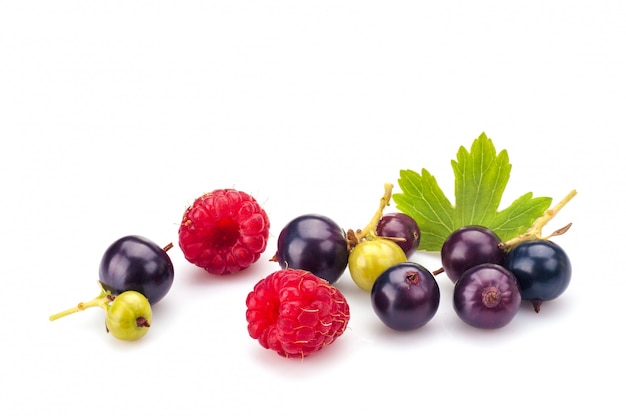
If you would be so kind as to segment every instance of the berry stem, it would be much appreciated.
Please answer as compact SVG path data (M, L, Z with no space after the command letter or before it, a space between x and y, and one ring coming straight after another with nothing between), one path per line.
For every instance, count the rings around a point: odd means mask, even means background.
M82 311L88 308L95 307L101 307L107 311L110 302L115 298L108 292L103 289L99 295L93 299L89 301L85 302L80 302L77 306L55 314L50 316L48 320L53 321L71 314Z
M393 184L389 183L384 183L384 194L380 200L379 206L375 214L365 228L361 230L357 230L356 236L359 241L365 238L367 238L375 235L375 231L378 223L383 214L385 208L390 205L390 200L391 200Z
M572 190L558 203L550 209L546 210L542 216L536 219L530 228L524 233L507 241L500 244L501 247L506 250L525 240L538 239L542 239L546 240L553 236L564 234L571 226L571 223L557 230L548 236L544 237L542 235L543 228L549 221L553 219L560 210L577 194L577 190Z

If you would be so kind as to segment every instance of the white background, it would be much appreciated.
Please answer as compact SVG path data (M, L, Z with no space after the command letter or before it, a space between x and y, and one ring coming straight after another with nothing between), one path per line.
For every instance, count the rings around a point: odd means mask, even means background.
M619 1L272 1L20 1L0 1L0 250L1 256L0 415L139 414L143 415L246 414L302 415L370 412L432 414L623 414L624 359L623 178L626 96L626 3ZM329 215L345 228L362 228L375 212L385 182L396 183L400 169L429 169L452 200L453 178L450 160L484 131L499 150L507 149L513 167L503 206L527 191L559 199L575 188L579 193L547 227L547 232L573 221L572 229L557 240L569 253L575 271L568 292L535 314L527 304L509 326L497 331L477 331L460 322L451 306L452 284L440 275L442 298L438 314L425 328L406 334L386 330L373 314L367 295L353 284L347 271L338 283L353 308L349 329L333 346L303 360L288 360L262 348L247 335L244 301L255 282L278 268L270 261L281 227L293 217L311 212ZM96 296L98 263L106 246L123 235L140 234L162 244L177 242L178 224L186 207L204 192L231 186L254 195L271 216L271 238L262 259L247 271L233 277L212 277L185 261L176 243L170 252L177 274L169 296L155 307L152 329L139 343L125 343L105 334L101 309L93 309L49 323L49 315ZM437 256L418 252L414 259L432 269L439 267Z

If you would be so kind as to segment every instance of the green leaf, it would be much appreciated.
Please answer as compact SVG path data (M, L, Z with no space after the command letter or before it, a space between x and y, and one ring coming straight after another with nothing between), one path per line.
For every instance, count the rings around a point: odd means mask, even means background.
M398 209L414 218L420 226L421 234L420 249L427 251L440 251L442 245L451 232L465 225L481 225L491 228L504 242L528 230L532 223L548 209L552 201L551 197L535 197L529 192L516 199L509 207L499 210L503 194L510 177L512 167L506 150L497 153L492 141L483 133L473 142L469 151L462 146L457 153L457 160L451 161L455 179L455 205L446 197L434 177L425 169L421 169L421 174L412 170L401 170L398 184L402 192L393 194L393 199Z

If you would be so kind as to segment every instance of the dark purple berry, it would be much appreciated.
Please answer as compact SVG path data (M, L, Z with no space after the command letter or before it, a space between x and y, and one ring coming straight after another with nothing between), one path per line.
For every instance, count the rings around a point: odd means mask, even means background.
M454 282L458 280L464 272L474 266L486 263L497 264L501 264L504 257L504 252L500 247L501 239L490 229L483 226L473 225L459 228L449 235L443 244L441 251L441 259L443 268L448 277Z
M169 291L173 283L174 273L173 264L165 249L148 239L140 236L131 235L120 238L109 246L102 257L99 269L99 279L103 288L116 295L126 291L133 290L143 294L152 305L161 300Z
M546 240L531 240L522 242L515 246L506 254L503 265L515 275L519 283L522 299L531 301L536 312L539 312L542 302L552 300L564 293L570 283L572 272L570 260L564 250L554 242Z
M274 257L282 269L290 268L306 270L317 276L326 280L331 284L337 281L346 269L348 262L349 251L345 233L339 225L329 218L324 216L313 214L298 216L289 222L280 232L277 243L277 251Z
M416 252L420 242L421 236L420 228L417 223L413 218L406 214L398 212L384 214L377 223L376 234L383 237L391 237L402 249L406 253L407 258Z
M521 296L515 276L499 264L482 264L467 270L455 284L453 295L453 305L458 316L466 323L477 328L490 329L500 328L510 323L519 310L521 302Z
M422 266L411 262L403 262L390 267L381 274L374 282L371 292L371 300L374 311L384 324L393 329L401 331L413 330L423 326L432 319L438 309L440 300L440 292L439 287L432 273Z

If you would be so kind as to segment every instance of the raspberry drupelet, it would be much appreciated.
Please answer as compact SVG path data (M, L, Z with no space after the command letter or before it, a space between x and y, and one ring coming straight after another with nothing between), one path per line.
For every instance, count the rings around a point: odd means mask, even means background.
M341 292L325 280L307 271L290 268L274 272L258 282L248 295L246 301L247 310L246 315L249 335L260 343L264 348L276 351L281 356L298 358L307 356L318 351L332 343L345 332L350 316L349 305Z
M258 260L266 248L269 235L270 222L266 212L257 202L254 198L246 193L233 189L219 189L203 195L196 199L193 204L186 209L179 230L179 245L186 259L192 263L212 274L219 275L226 275L245 269Z

